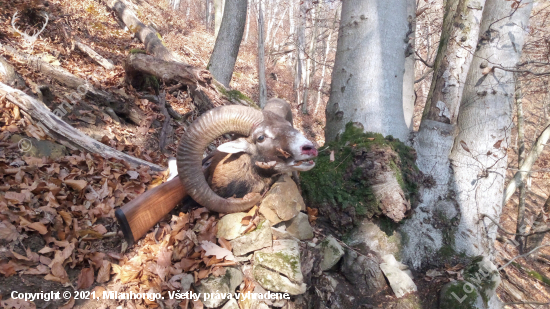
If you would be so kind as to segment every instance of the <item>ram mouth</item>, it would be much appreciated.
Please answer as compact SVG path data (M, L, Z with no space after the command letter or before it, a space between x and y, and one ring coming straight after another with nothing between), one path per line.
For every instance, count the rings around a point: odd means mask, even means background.
M306 160L295 161L295 162L293 166L299 166L303 164L309 165L313 165L316 163L312 160L304 159Z

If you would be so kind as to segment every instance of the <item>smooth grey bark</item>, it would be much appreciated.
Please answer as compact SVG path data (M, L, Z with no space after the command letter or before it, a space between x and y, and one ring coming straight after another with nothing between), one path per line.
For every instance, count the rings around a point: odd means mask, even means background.
M214 13L215 33L215 37L217 38L222 21L223 16L224 12L225 0L214 0ZM235 1L229 1L230 3Z
M502 198L507 165L507 149L510 145L510 131L512 124L515 87L513 73L499 69L493 69L489 71L483 69L486 63L489 67L499 66L512 68L520 59L533 2L529 2L514 11L509 2L497 0L487 0L483 14L480 30L481 36L465 84L458 121L458 133L450 156L453 172L453 186L459 211L461 215L454 239L454 250L470 256L484 255L491 256L494 252L493 244L497 234L497 227L486 217L499 218L503 207Z
M309 91L310 83L314 76L316 64L315 59L315 52L317 40L318 30L318 24L317 20L320 9L320 4L317 4L315 10L312 10L312 16L313 32L311 38L306 65L305 73L304 89L302 105L302 113L307 114L308 112L308 95Z
M405 71L403 79L403 107L405 123L410 132L413 128L413 120L415 100L416 98L414 89L415 73L415 43L416 21L416 0L407 0L407 12L408 30L406 40L408 45L404 55L406 55L405 62Z
M224 12L222 23L220 29L207 69L211 72L215 79L227 87L229 86L238 54L244 30L247 11L247 0L233 0L227 2Z
M343 0L342 11L334 68L332 74L331 92L326 111L325 139L330 142L343 132L348 122L353 122L363 127L365 131L370 131L393 136L403 141L408 140L409 131L406 125L403 110L403 81L406 47L405 38L409 28L407 21L407 5L405 1L391 0Z
M305 58L305 38L306 16L307 8L306 3L307 2L303 1L299 4L297 20L298 24L296 28L296 34L295 38L296 52L295 77L294 84L295 94L296 92L295 101L299 104L301 101L301 95L304 82L305 74L304 70L305 66L304 62Z
M436 213L445 213L449 221L458 216L455 203L450 192L452 185L452 170L450 166L449 154L453 146L456 133L456 123L463 89L477 43L482 12L479 6L485 4L485 0L477 1L475 5L471 5L469 0L447 0L445 7L445 12L440 42L434 66L433 80L431 85L419 130L416 135L414 146L417 151L417 165L422 172L433 177L437 185L427 188L422 188L422 201L417 207L426 211L416 211L412 217L403 224L400 230L409 235L414 235L404 247L404 261L417 269L438 250L444 245L444 231L424 222L432 222L437 219Z
M267 99L267 91L265 71L265 50L264 29L263 6L262 0L259 0L258 25L258 64L259 96L259 104L261 109L265 106Z
M244 43L247 43L249 34L250 18L250 14L249 10L247 10L246 19L246 23L244 39ZM248 7L252 7L250 3L250 0L247 0L248 6Z

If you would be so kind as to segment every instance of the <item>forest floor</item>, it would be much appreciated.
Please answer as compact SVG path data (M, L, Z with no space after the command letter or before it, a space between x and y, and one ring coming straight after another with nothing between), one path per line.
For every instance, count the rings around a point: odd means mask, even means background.
M183 219L182 215L170 217L149 234L141 244L124 253L113 209L164 180L166 175L151 175L147 169L134 169L125 164L75 152L49 162L22 156L17 148L17 136L24 136L32 125L4 99L0 99L0 145L0 167L4 172L0 185L2 191L13 189L42 193L31 196L27 194L0 197L0 219L0 301L8 299L11 291L26 292L73 291L73 287L98 291L112 279L111 273L130 281L139 276L132 269L116 266L138 259L149 272L146 287L163 290L178 285L172 282L160 282L172 268L168 265L162 271L147 268L171 258L165 255L154 256L150 253L160 249L168 226L173 231ZM143 50L143 44L117 23L113 13L100 1L89 0L75 1L66 0L32 1L15 0L0 3L0 42L41 58L91 82L96 88L130 96L147 116L142 124L115 123L97 102L82 99L63 119L86 134L131 155L166 167L167 157L174 156L182 132L197 114L182 122L172 121L174 132L167 153L160 153L158 143L163 116L154 103L140 98L141 93L125 83L124 61L132 49ZM194 20L188 20L158 2L142 0L134 9L142 22L155 25L166 46L188 64L205 68L215 42L213 32ZM511 265L501 272L502 279L516 287L523 301L549 302L550 296L550 272L550 249L542 249L537 258L521 258L515 261L523 267ZM292 66L281 62L274 65L270 62L267 67L268 96L283 98L292 103L295 126L320 146L324 144L324 103L319 106L317 113L302 114L294 101ZM252 37L241 46L231 85L257 101L256 40ZM9 55L4 55L29 84L48 85L52 94L47 106L53 110L65 96L73 92L40 73L27 64L14 61ZM17 10L21 16L17 24L23 31L26 25L41 25L40 11L46 11L50 17L49 24L32 47L26 46L22 37L13 30L11 20ZM548 191L548 174L535 172L527 201L530 217L544 204ZM216 216L202 209L186 214L199 239L213 240L212 223ZM115 70L106 71L86 55L73 47L71 38L78 37L102 56L113 61ZM177 91L165 97L178 113L184 114L194 110L188 95L183 91ZM515 231L517 200L517 194L506 206L500 219L507 231ZM497 262L501 265L519 253L515 247L497 241ZM73 299L64 308L98 308L99 304ZM547 169L550 164L550 154L546 151L533 169ZM37 307L61 308L64 302L35 301ZM504 302L519 301L499 287L499 295ZM58 259L69 260L67 271L58 269ZM533 103L523 108L533 115L540 114ZM201 267L200 276L206 276L218 269ZM528 127L527 136L536 136L536 125ZM418 287L434 287L419 277ZM537 305L515 305L508 308L537 308ZM528 274L534 270L544 277L542 281ZM80 183L68 181L77 178L87 181L84 189ZM198 269L198 262L190 261L187 269ZM419 104L415 112L415 124L423 107ZM64 25L69 25L72 30L70 37L64 32ZM104 301L101 306L114 308L117 304ZM33 181L48 179L35 188ZM8 209L6 199L18 207ZM20 302L18 308L32 308ZM501 237L508 239L509 235L500 232ZM278 78L270 78L273 72ZM510 150L511 157L517 156Z

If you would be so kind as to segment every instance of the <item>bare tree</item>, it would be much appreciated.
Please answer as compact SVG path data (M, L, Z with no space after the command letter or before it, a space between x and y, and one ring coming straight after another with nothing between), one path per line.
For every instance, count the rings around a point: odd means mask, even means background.
M265 45L264 34L263 1L259 0L258 21L258 69L259 91L259 98L260 106L262 109L265 105L267 100L267 89L265 71Z
M234 0L228 2L226 6L220 30L220 35L218 36L207 68L217 80L227 87L229 86L238 54L244 30L247 7L247 0Z

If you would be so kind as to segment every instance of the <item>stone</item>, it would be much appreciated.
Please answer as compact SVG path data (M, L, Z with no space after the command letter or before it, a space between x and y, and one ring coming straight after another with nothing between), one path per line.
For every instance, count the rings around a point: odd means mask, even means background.
M322 271L325 271L331 268L338 263L338 262L344 254L344 251L342 247L332 235L327 236L319 245L321 251L322 257L320 266Z
M313 229L310 225L308 215L299 211L298 215L289 221L285 222L286 230L289 233L293 236L301 240L310 239L314 237Z
M277 292L288 293L291 295L299 295L305 293L307 288L305 283L298 283L290 281L288 278L283 276L276 272L259 265L254 265L253 270L254 277L257 282L264 288L273 292Z
M219 238L223 238L227 240L232 240L240 236L245 231L246 227L241 224L242 219L247 216L247 213L232 213L226 215L220 219L217 225L217 232L216 236Z
M272 237L271 228L270 224L268 220L261 221L256 229L242 236L236 238L230 241L235 256L240 256L250 252L258 250L272 245Z
M221 308L224 309L239 309L239 307L237 301L233 298L232 298Z
M218 277L211 275L207 278L201 280L201 285L195 286L196 292L201 293L200 298L206 308L216 308L221 306L227 302L230 298L214 297L215 293L224 294L230 293L233 294L236 288L240 285L243 280L243 274L238 268L228 267L225 275ZM212 297L207 298L205 297L205 293Z
M383 256L384 263L380 263L380 268L389 282L392 289L397 297L400 298L411 292L416 292L417 288L415 284L412 279L412 274L408 271L407 266L397 261L393 255L390 254Z
M503 307L496 294L496 289L501 282L501 279L497 267L486 257L478 257L472 261L472 263L465 268L463 273L464 281L452 282L447 284L442 288L440 298L440 308L453 308L476 309L495 309Z
M387 286L382 271L380 270L379 263L376 258L377 257L363 255L359 254L353 250L345 248L344 260L341 266L341 272L351 284L357 288L362 295L369 296L375 295Z
M288 239L292 240L299 241L299 240L288 232L286 231L286 227L283 223L282 226L273 227L271 228L273 237L276 239Z
M367 219L361 221L361 223L350 232L348 245L355 248L360 252L366 255L366 254L374 252L380 258L385 255L392 254L398 258L400 258L399 254L401 246L401 236L398 231L394 231L392 235L389 235L382 231L378 225Z
M50 158L54 160L64 156L68 155L69 153L66 147L50 141L44 140L37 140L33 138L30 138L19 135L14 135L9 139L13 142L18 143L21 150L25 156L40 157L38 158L46 157Z
M486 309L482 298L477 288L467 281L456 281L445 284L442 288L440 294L440 301L439 308L444 309L452 308L469 309Z
M305 204L296 184L289 175L283 175L279 180L274 183L260 204L259 212L274 225L280 222L289 220L297 216L300 211L305 209Z
M300 254L298 241L290 240L277 240L273 242L273 248L266 249L254 252L254 258L253 275L255 280L265 289L274 292L279 292L288 293L292 295L297 295L305 293L307 287L303 282L303 278L300 261Z

